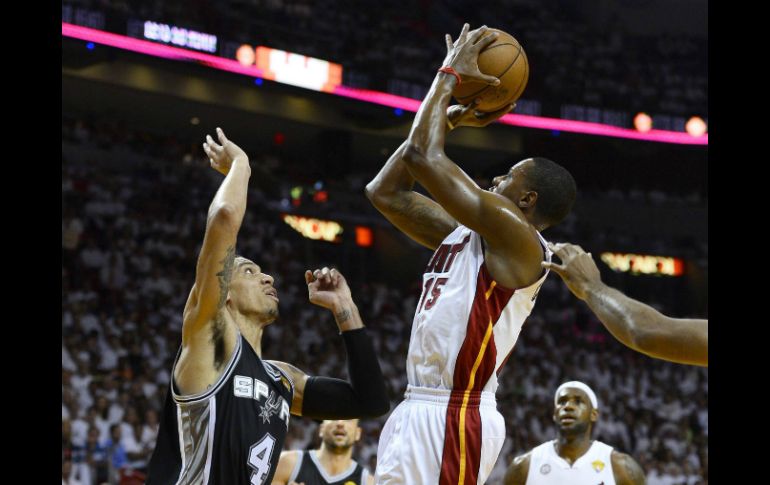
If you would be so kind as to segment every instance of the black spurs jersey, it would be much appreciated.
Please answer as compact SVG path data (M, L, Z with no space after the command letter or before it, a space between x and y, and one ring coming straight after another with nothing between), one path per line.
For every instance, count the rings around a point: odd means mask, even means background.
M333 476L329 475L318 460L314 451L302 451L289 480L289 484L293 481L307 485L367 485L368 470L353 460L348 470Z
M293 391L293 381L275 366L261 359L243 336L239 335L234 352L221 377L207 391L191 396L179 396L172 379L162 413L157 441L148 469L147 485L189 484L218 485L261 485L270 483L274 474L288 429Z

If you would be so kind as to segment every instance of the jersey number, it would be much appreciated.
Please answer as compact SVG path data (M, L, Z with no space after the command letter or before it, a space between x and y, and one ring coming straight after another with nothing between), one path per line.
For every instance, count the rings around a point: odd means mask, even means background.
M448 278L443 277L441 278L432 278L425 283L420 309L420 311L424 310L428 310L434 306L441 294L441 288L448 280ZM426 298L428 294L431 294L431 298Z
M268 433L258 442L250 447L248 463L254 470L250 478L251 485L263 485L265 482L271 467L271 459L275 443L275 439Z

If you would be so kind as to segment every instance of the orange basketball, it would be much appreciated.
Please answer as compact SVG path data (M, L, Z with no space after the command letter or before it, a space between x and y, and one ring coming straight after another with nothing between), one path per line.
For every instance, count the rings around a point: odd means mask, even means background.
M490 28L487 32L498 32L498 38L480 53L478 59L478 66L480 71L485 74L494 76L500 79L500 84L495 86L473 81L463 82L453 90L453 95L458 102L465 105L477 98L481 100L476 109L483 112L490 112L495 111L517 100L522 94L527 84L529 72L528 59L520 43L511 35L500 30Z

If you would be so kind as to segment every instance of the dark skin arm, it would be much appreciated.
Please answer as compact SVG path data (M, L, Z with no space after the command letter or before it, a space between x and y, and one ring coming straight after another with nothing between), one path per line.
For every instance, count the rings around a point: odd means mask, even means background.
M391 156L381 170L367 186L365 192L367 197L377 209L381 213L396 227L416 242L430 249L436 249L443 239L457 227L457 221L451 216L436 202L413 190L415 179L409 172L403 160L408 141L405 141ZM476 102L465 105L454 105L447 108L447 117L454 128L463 126L482 127L486 126L512 110L515 105L512 104L492 113L484 113L475 110Z
M611 457L613 473L617 485L646 485L646 477L644 472L638 463L628 455L613 450Z
M365 193L367 197L378 210L396 227L416 242L430 249L434 249L438 247L443 239L457 227L457 221L453 218L436 202L413 190L415 180L408 171L403 161L403 156L408 142L404 142L391 156L385 165L373 180L367 185Z
M504 485L526 485L530 462L530 452L527 453L517 457L512 461L507 470L504 477L503 482Z
M702 366L708 366L708 321L701 319L681 319L665 316L650 306L629 297L602 282L599 271L590 253L586 253L580 246L564 243L549 246L562 261L562 265L543 263L543 267L553 270L564 280L571 292L587 304L613 336L628 347L652 357L678 363Z
M522 201L513 201L504 195L481 189L469 176L446 155L444 147L447 124L446 110L453 89L457 82L454 76L439 71L429 92L416 115L404 154L404 160L410 173L431 195L451 217L481 235L487 244L485 257L490 273L502 285L511 288L527 286L535 282L542 272L539 264L543 257L543 252L535 229L525 217L517 203L533 205L538 194L529 191ZM487 45L495 40L496 34L485 35L486 27L469 33L467 23L454 45L447 35L448 54L443 64L451 66L466 80L478 80L489 83L499 80L479 73L477 63L478 53Z

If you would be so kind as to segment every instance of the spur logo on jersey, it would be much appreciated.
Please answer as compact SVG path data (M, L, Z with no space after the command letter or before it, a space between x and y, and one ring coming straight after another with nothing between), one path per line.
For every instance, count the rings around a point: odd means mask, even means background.
M272 391L266 403L262 406L259 414L263 421L263 423L269 423L272 416L278 413L279 409L284 402L282 397L278 396Z
M443 244L435 251L424 272L425 273L446 273L450 271L452 264L455 260L457 255L464 249L470 240L470 235L467 235L460 243L452 244Z
M250 398L259 401L267 400L262 406L259 414L262 418L264 423L269 423L272 416L278 414L280 419L284 420L287 427L288 427L290 415L290 407L283 397L270 390L268 385L258 379L245 376L236 375L233 380L235 397Z

